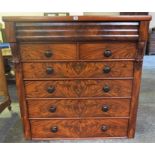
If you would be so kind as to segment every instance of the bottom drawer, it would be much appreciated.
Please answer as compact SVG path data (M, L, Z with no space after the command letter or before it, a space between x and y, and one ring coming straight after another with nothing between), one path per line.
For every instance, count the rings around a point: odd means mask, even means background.
M77 120L72 119L64 120L56 119L54 120L31 120L31 126L32 134L32 138L84 138L103 137L126 137L127 135L128 119L81 119L75 119Z

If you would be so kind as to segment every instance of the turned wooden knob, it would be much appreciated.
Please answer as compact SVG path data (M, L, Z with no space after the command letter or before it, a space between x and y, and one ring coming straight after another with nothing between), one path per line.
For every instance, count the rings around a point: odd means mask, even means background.
M47 88L47 92L49 93L53 93L55 91L55 87L53 86L51 86Z
M52 74L54 71L55 70L51 67L47 67L46 70L47 75L48 74Z
M51 106L49 110L49 111L53 113L56 112L56 106Z
M104 53L105 58L106 57L110 57L112 54L113 53L109 50L105 50Z
M104 73L109 73L111 70L112 69L108 66L105 66L103 70Z
M56 126L55 126L51 128L51 132L56 133L58 131L58 127Z
M109 92L110 90L109 86L107 85L106 84L103 88L104 93L105 92Z
M108 126L104 125L102 125L101 130L102 131L104 132L108 130Z
M48 58L52 57L53 53L52 55L52 51L48 50L44 52L44 55Z

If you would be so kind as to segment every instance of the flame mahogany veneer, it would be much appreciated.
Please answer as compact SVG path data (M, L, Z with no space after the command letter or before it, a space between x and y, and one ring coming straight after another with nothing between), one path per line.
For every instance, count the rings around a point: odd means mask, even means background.
M24 129L24 134L26 139L40 139L44 140L53 139L71 139L94 138L104 138L109 137L116 138L120 137L133 138L135 134L139 91L140 91L141 74L143 57L148 36L149 21L152 20L150 16L69 16L67 17L3 17L5 24L7 41L11 44L16 72L16 81L19 97L21 116Z

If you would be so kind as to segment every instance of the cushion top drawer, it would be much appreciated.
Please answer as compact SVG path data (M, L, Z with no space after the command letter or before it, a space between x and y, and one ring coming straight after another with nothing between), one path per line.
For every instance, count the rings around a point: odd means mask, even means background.
M20 44L20 49L21 59L25 61L28 60L65 60L76 59L77 55L77 53L76 44L63 44L65 43L59 44L37 43L30 44L30 43L28 44Z
M139 26L139 22L85 22L81 22L75 21L77 22L24 22L16 23L16 37L18 41L81 41L102 40L138 40L139 34L138 30Z

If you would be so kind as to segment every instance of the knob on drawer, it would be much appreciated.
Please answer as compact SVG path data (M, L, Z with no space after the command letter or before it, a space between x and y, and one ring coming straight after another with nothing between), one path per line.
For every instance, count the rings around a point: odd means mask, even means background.
M58 127L57 126L53 126L51 129L51 132L56 133L58 131Z
M103 70L104 73L109 73L111 70L112 69L108 66L105 66Z
M104 53L105 58L106 57L110 57L112 54L113 53L109 50L105 50Z
M47 88L47 92L49 93L53 93L55 91L55 87L53 86L51 86Z
M44 52L44 55L48 58L52 57L53 54L52 51L48 50Z
M101 131L103 131L104 132L108 130L108 126L104 125L101 126Z
M54 71L55 70L51 67L47 67L46 70L47 75L48 74L52 74Z
M103 113L104 112L108 112L109 110L109 106L107 105L103 105L102 108Z
M110 90L110 89L108 85L104 85L103 90L105 92L109 92Z
M56 112L56 106L51 106L49 110L49 111L53 113Z

